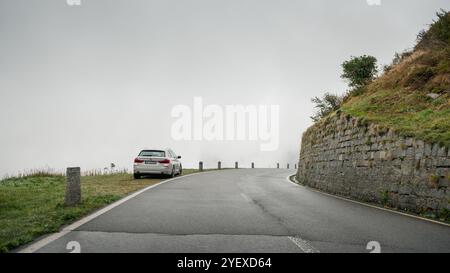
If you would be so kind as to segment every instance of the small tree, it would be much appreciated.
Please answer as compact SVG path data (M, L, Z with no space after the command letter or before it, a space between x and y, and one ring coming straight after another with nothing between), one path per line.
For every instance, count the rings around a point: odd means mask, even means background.
M372 56L364 55L359 57L351 57L351 60L346 61L342 64L343 72L341 78L345 79L349 82L349 86L353 89L357 89L362 87L374 79L377 72L377 59Z
M314 106L319 110L312 116L311 115L311 119L315 122L326 116L332 112L338 110L342 102L342 98L337 95L331 94L327 92L323 97L321 100L319 97L315 97L310 100L317 105Z

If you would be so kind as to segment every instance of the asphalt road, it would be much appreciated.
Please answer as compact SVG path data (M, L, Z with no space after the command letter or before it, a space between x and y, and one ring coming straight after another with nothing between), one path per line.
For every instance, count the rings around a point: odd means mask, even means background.
M37 250L37 252L69 252L66 247L69 241L78 241L82 252L277 252L370 252L366 248L368 241L378 241L382 252L450 252L450 227L437 224L357 204L322 194L292 183L285 179L294 170L272 169L240 169L208 172L180 178L163 184L148 190L97 217Z

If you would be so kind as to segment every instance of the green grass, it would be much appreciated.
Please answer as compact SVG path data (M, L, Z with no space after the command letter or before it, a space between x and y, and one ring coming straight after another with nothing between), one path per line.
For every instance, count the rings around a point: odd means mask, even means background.
M437 13L438 19L432 23L429 29L419 34L419 42L412 51L402 55L401 59L396 61L386 72L374 81L366 86L356 94L352 95L345 101L340 110L348 115L362 118L366 121L375 123L383 127L393 129L402 136L418 138L430 143L437 143L450 148L450 13L443 11ZM429 92L440 96L435 99L428 97Z
M415 137L430 143L438 143L445 146L450 147L450 107L449 94L442 94L440 98L432 100L419 92L411 92L401 89L395 90L380 90L370 94L366 94L353 98L342 106L341 110L349 115L363 118L368 121L387 127L392 128L402 136L409 137Z
M47 175L40 175L17 178L11 178L0 181L0 252L6 252L31 241L42 235L58 231L62 226L66 225L131 193L150 185L160 182L162 178L147 178L134 180L130 174L114 174L98 176L85 176L81 178L82 196L82 203L74 207L66 207L64 203L65 187L65 176ZM184 169L183 175L196 172L198 170Z

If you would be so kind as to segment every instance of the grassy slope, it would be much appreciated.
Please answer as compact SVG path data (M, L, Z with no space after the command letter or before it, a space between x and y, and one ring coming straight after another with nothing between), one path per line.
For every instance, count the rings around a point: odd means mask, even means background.
M352 116L365 118L368 121L387 127L395 129L401 136L412 136L430 143L438 143L445 146L450 147L450 106L448 94L442 96L434 102L419 94L409 94L401 90L381 90L359 97L355 97L342 106L341 110L346 113Z
M75 207L64 207L65 177L61 176L33 176L22 178L12 178L0 181L0 252L6 252L23 244L27 243L40 236L49 233L58 231L62 226L70 223L135 191L150 185L160 182L159 178L134 180L130 174L116 174L112 175L82 177L82 204ZM184 169L184 175L196 171Z
M356 117L361 117L371 122L396 130L400 135L416 137L431 143L437 143L450 147L450 44L448 39L437 41L433 38L435 33L448 35L450 15L447 15L447 20L442 19L438 21L440 25L434 24L427 33L427 38L417 45L414 51L409 54L387 72L366 87L362 95L350 97L341 108L343 112ZM430 92L440 95L436 100L427 96Z

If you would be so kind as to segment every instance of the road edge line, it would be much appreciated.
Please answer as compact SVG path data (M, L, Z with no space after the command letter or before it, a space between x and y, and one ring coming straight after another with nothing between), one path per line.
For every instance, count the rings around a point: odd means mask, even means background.
M295 176L295 174L292 174L288 176L287 175L286 179L289 183L294 184L300 187L303 187L314 192L315 192L332 197L342 200L373 208L393 213L401 215L410 217L416 219L425 221L441 225L448 227L450 227L450 224L443 222L430 219L410 214L398 211L391 209L381 207L358 201L354 200L344 197L328 193L306 186L299 184ZM296 182L292 181L289 177L293 177L293 178Z
M37 241L30 243L17 251L17 253L32 253L60 238L77 228L86 223L92 220L114 208L124 203L148 190L166 183L183 178L209 172L217 171L219 170L211 170L213 171L198 172L180 176L162 181L144 188L124 197L123 198L104 207L70 224L63 228L58 232L52 233L41 239L37 239Z

